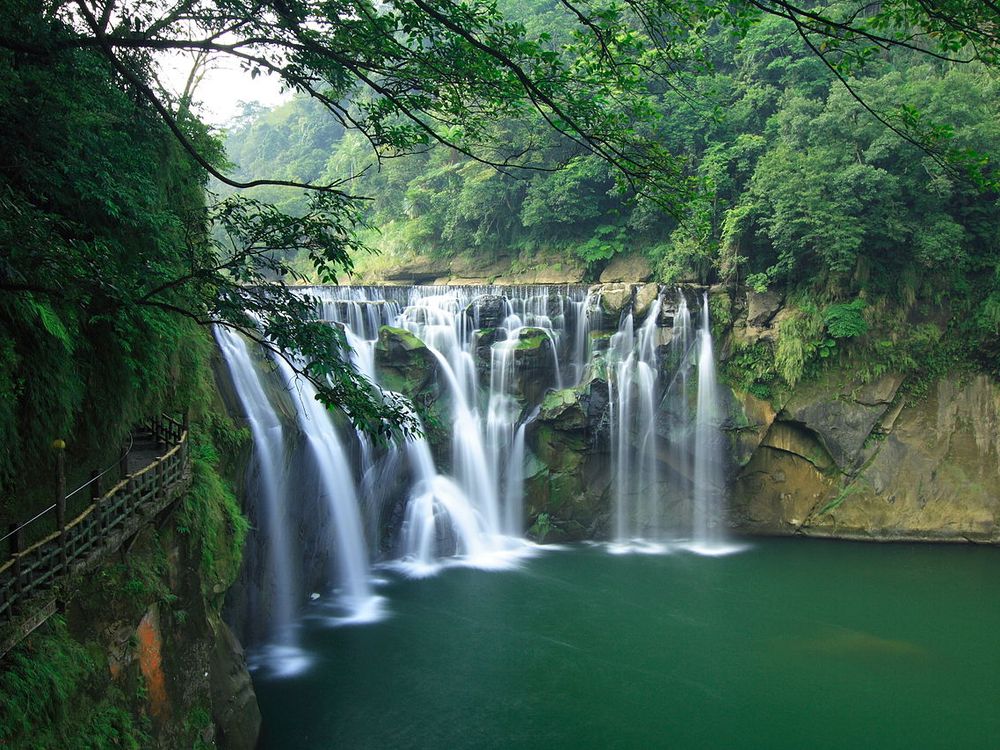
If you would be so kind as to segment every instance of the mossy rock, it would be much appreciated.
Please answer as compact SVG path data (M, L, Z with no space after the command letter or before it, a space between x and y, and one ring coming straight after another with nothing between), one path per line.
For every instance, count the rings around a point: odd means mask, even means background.
M551 340L549 335L543 329L531 327L526 327L520 331L518 343L515 348L520 351L529 350L535 350L539 349Z
M437 388L436 377L438 363L436 357L417 336L404 329L387 326L383 326L379 332L379 338L375 348L375 362L380 382L389 390L400 393L425 406L436 400L440 394Z
M542 402L538 419L550 423L557 429L562 430L581 430L587 426L587 414L580 400L581 394L575 389L569 388L547 393Z
M380 330L376 350L392 354L395 350L412 351L420 349L426 349L426 345L414 334L406 329L384 325Z

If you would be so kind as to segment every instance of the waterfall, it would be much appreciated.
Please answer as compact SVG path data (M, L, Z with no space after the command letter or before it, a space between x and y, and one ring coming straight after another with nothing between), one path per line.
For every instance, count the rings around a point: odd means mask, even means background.
M286 388L294 395L298 423L309 445L319 483L319 489L329 509L333 523L329 543L334 548L336 564L331 571L331 578L339 582L337 603L344 613L342 622L363 622L379 619L379 598L374 596L369 578L369 559L365 541L359 503L351 466L339 435L333 424L330 413L317 398L316 388L305 379L298 376L284 358L274 358Z
M566 337L567 317L573 318L585 295L539 288L507 289L502 297L492 289L322 287L309 291L320 298L320 317L342 326L353 351L352 358L359 371L378 383L373 350L382 324L406 329L422 341L437 362L440 381L446 393L452 430L450 473L439 471L426 440L414 437L376 459L363 435L356 438L362 449L362 486L373 488L372 478L385 475L383 464L396 465L403 454L412 478L401 533L401 565L412 575L427 575L441 565L441 557L456 555L464 563L484 567L502 566L510 554L524 552L525 389L517 365L527 337L534 345L543 337L552 382L531 382L538 396L546 386L562 387L563 373L559 353ZM476 348L489 346L488 387L481 390ZM485 300L492 302L487 311L478 302Z
M370 570L381 559L413 576L427 576L449 565L503 568L532 549L522 538L528 523L524 485L538 486L541 429L534 426L547 390L571 387L588 410L580 442L612 501L609 525L615 551L661 551L679 544L699 553L728 551L721 522L724 455L707 294L696 331L683 292L644 296L647 311L628 301L606 346L594 345L605 337L600 289L577 287L317 287L302 291L316 301L316 318L343 330L356 371L387 390L399 381L399 372L380 360L379 338L386 326L409 331L426 349L413 350L434 373L427 393L414 394L413 418L419 422L425 408L437 409L428 425L436 437L412 436L378 444L326 410L316 399L315 389L279 357L270 371L253 363L243 338L220 329L217 336L253 433L255 477L267 568L262 586L269 590L275 643L295 645L290 624L300 599L294 571L307 557L330 562L327 577L341 621L362 621L379 616L379 598L373 592ZM315 507L302 494L305 486L286 481L285 454L300 456L317 487ZM294 498L299 516L318 512L316 524L299 523L300 550L292 548L285 504ZM270 379L293 428L284 427L263 383ZM277 386L292 394L287 403Z
M700 327L698 333L697 378L698 387L696 407L693 470L693 514L691 550L704 554L724 554L738 549L726 542L722 519L723 504L722 500L724 479L722 434L719 427L722 417L717 385L710 320L709 302L707 292L703 297Z
M661 391L656 335L663 300L658 296L649 309L639 330L635 331L632 311L622 317L618 330L612 337L609 350L610 361L611 449L614 473L615 521L615 540L620 552L630 548L621 546L639 544L651 552L659 547L648 547L664 540L665 531L662 521L662 489L660 480L657 429L657 414Z
M493 552L511 547L511 538L520 538L524 531L523 504L523 473L524 449L521 393L514 377L518 355L526 335L544 337L548 342L554 376L551 387L560 387L561 373L557 351L565 318L563 294L553 300L544 288L532 290L513 290L501 299L495 299L491 320L483 321L483 309L474 302L489 295L486 290L413 290L408 306L401 312L400 323L422 340L438 360L452 407L452 462L455 480L482 523L483 548ZM477 370L474 355L478 331L491 328L490 366L485 411L481 408Z
M293 622L300 596L295 581L286 512L287 488L284 454L285 447L283 429L277 414L272 407L252 361L245 341L232 330L216 326L214 332L248 422L253 440L253 453L249 486L256 488L254 505L261 513L261 525L256 534L256 542L265 549L266 571L258 575L258 584L269 591L265 598L271 607L257 607L258 612L269 611L271 641L274 647L265 657L269 666L282 673L292 673L304 666L304 659L298 650L297 635Z
M668 358L668 365L673 372L660 407L667 423L667 463L671 470L667 491L668 495L676 500L677 512L668 524L668 534L675 539L690 538L693 532L693 491L692 486L694 441L690 402L690 378L693 367L694 347L692 340L690 311L684 293L677 291Z
M425 440L419 438L406 441L406 451L415 479L407 507L404 528L404 548L403 569L410 575L419 577L432 574L438 570L440 557L450 554L463 555L481 565L490 549L480 518L460 487L451 479L437 472L430 450Z

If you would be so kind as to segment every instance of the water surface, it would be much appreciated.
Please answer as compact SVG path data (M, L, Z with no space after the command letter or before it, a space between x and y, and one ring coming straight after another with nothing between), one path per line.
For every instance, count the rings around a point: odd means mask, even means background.
M263 748L442 748L973 748L1000 747L1000 549L961 546L877 545L811 540L762 540L740 555L710 558L683 552L665 555L609 555L603 548L583 546L545 553L514 571L490 572L454 567L430 579L410 580L391 574L381 590L391 614L385 621L361 627L331 627L318 609L302 623L301 646L313 656L310 669L291 678L254 677L266 727Z

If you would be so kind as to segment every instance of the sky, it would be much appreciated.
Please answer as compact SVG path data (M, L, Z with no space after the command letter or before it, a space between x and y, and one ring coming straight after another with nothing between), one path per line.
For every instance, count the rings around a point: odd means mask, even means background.
M240 69L238 61L227 56L220 56L212 62L212 68L205 76L195 93L195 102L200 105L197 110L203 121L210 125L221 127L242 112L242 102L255 101L265 106L274 106L288 100L292 95L282 92L275 78L263 75L251 80L250 73ZM184 54L161 54L159 58L161 82L175 94L179 94L183 89L191 69L191 56Z

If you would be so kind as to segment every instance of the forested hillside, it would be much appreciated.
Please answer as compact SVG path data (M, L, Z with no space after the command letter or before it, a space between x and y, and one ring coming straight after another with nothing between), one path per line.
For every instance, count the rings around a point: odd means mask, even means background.
M43 491L51 493L52 440L60 437L68 443L70 467L104 464L120 452L122 438L135 422L165 408L176 411L191 401L208 347L207 337L191 322L139 297L150 278L183 274L192 234L203 230L205 174L191 163L153 111L141 106L115 83L110 66L91 50L75 50L51 57L27 57L0 50L0 150L5 155L0 177L0 409L0 491L21 498L44 476ZM2 18L3 36L26 40L52 40L69 30L23 5ZM199 124L188 119L186 129L214 150ZM1 512L15 515L20 509L6 505Z
M588 263L593 279L614 255L639 251L651 260L657 280L744 283L799 300L800 317L790 321L776 363L772 351L740 352L732 374L764 394L778 380L794 384L806 369L857 339L853 348L873 371L941 368L969 359L995 372L1000 353L1000 212L988 155L1000 153L1000 89L995 72L982 64L946 62L913 50L895 49L867 61L857 79L847 87L786 20L765 15L740 39L715 24L686 42L693 53L656 92L655 137L680 159L695 191L693 199L672 216L617 184L612 167L593 155L563 144L529 121L495 123L504 138L538 154L535 170L500 171L439 145L411 157L373 163L365 138L337 126L315 102L300 98L269 112L252 112L229 131L226 147L242 176L276 172L285 178L323 182L359 174L351 189L370 198L366 218L376 230L364 236L381 254L354 256L362 279L419 256L449 257L461 254L485 264L501 253L527 266L543 251ZM569 19L549 4L510 3L510 10L532 30L569 38ZM298 196L272 188L264 197L294 211ZM915 133L934 146L930 151L912 142Z

